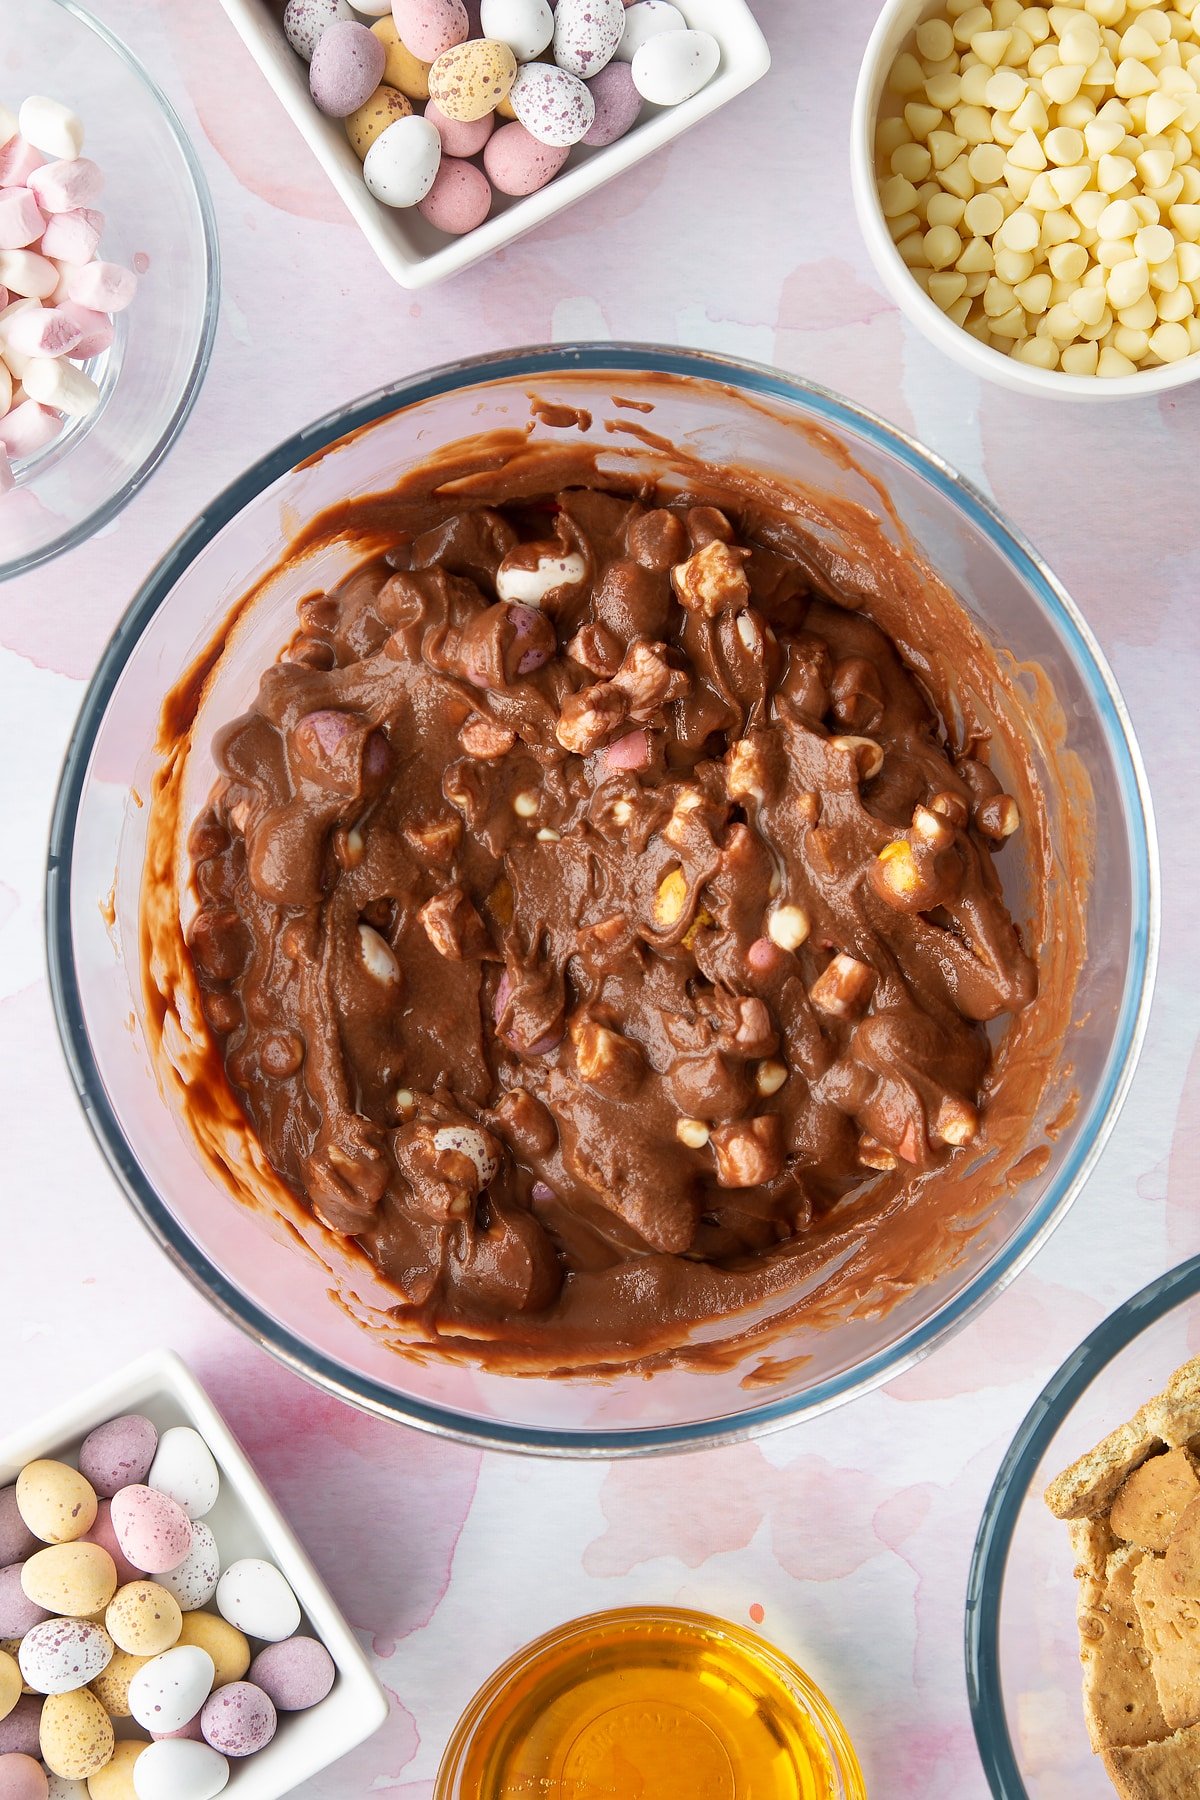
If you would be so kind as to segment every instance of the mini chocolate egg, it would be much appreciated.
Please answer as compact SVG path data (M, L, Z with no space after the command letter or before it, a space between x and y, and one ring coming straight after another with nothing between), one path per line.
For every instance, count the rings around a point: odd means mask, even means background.
M249 1679L266 1693L278 1711L304 1711L323 1700L332 1689L336 1671L332 1657L324 1645L312 1637L297 1635L265 1647L254 1659L249 1670Z
M393 0L392 12L401 40L413 55L430 64L445 51L467 39L470 27L464 0Z
M356 15L348 0L287 0L283 16L283 29L288 42L296 53L306 62L310 62L321 35L332 24L339 21L353 21Z
M160 1574L159 1583L177 1602L182 1611L187 1612L205 1606L215 1593L220 1574L220 1553L212 1532L203 1519L193 1520L193 1538L191 1550L177 1569Z
M182 1627L182 1611L174 1596L158 1583L143 1579L120 1588L105 1611L105 1627L113 1641L122 1650L137 1657L153 1657L169 1649L179 1641Z
M433 184L441 159L441 142L435 127L422 117L413 115L389 125L370 146L363 164L364 181L371 194L383 204L396 207L417 205Z
M115 1736L111 1721L98 1700L86 1687L49 1697L43 1703L40 1724L40 1744L42 1759L50 1770L69 1779L86 1780L110 1760L115 1746Z
M487 217L492 204L492 190L487 177L476 165L463 159L443 156L437 175L428 193L418 204L418 211L434 227L450 235L462 235L482 224Z
M212 1658L196 1645L179 1645L151 1659L133 1677L129 1685L130 1714L147 1732L172 1732L187 1724L200 1710L212 1690L215 1670Z
M144 1748L136 1767L136 1792L139 1800L213 1800L227 1786L230 1771L227 1760L207 1744L185 1739L171 1739L150 1744Z
M357 13L373 19L378 19L392 14L392 0L354 0L354 8Z
M92 1690L113 1719L130 1717L128 1693L133 1676L152 1658L148 1656L136 1656L115 1647L110 1661L105 1669L91 1684Z
M173 1498L192 1521L205 1517L215 1504L219 1493L220 1479L216 1461L200 1434L189 1426L175 1426L165 1431L160 1438L157 1451L146 1481L146 1485Z
M636 52L649 38L665 31L687 30L687 22L681 11L669 0L635 0L626 7L623 32L615 54L621 60L631 63Z
M531 61L540 56L551 43L554 33L554 15L547 0L480 0L480 26L484 37L507 44L519 63Z
M47 1771L48 1792L46 1800L89 1800L89 1792L87 1783L60 1776Z
M252 1660L250 1646L244 1633L217 1614L199 1610L184 1614L179 1643L198 1646L209 1655L214 1664L214 1690L245 1676Z
M583 79L591 78L611 60L621 39L625 26L625 8L622 0L557 0L553 38L554 57L558 66Z
M271 1700L261 1688L247 1680L228 1684L210 1695L201 1711L201 1727L204 1738L214 1748L229 1757L242 1757L254 1754L266 1746L274 1736L277 1724L276 1710Z
M275 1566L261 1559L245 1558L231 1563L222 1575L216 1591L216 1604L221 1615L249 1637L275 1642L291 1636L298 1628L301 1616L299 1604L288 1582Z
M429 98L428 79L430 64L414 56L401 41L393 17L385 16L370 28L380 40L385 50L384 84L398 91L413 101L423 101Z
M345 122L348 139L360 161L364 160L371 145L387 126L412 114L413 108L408 98L396 89L381 84L367 102L348 117Z
M103 1499L99 1504L96 1520L91 1529L79 1542L94 1544L105 1550L113 1560L116 1571L118 1586L141 1578L144 1572L136 1568L122 1552L117 1541L111 1518L111 1500Z
M569 155L568 147L554 147L540 143L518 121L501 126L485 148L483 161L488 177L498 192L513 196L523 196L537 191L558 173Z
M121 1490L111 1501L111 1522L122 1554L137 1568L153 1574L177 1568L188 1554L192 1540L191 1522L179 1504L168 1495L144 1485L132 1485Z
M495 113L490 113L480 120L468 122L454 121L445 115L432 98L426 105L423 117L438 130L444 157L469 158L482 150L495 128Z
M639 93L650 103L662 106L673 106L681 103L702 89L715 73L720 63L720 46L712 35L702 30L662 32L647 39L636 52L632 60L633 79Z
M49 1790L49 1781L45 1771L33 1757L22 1754L0 1755L0 1800L48 1800Z
M14 1564L0 1570L0 1639L20 1639L25 1632L51 1615L49 1611L29 1599L22 1585L22 1564Z
M22 1566L21 1584L27 1598L50 1614L82 1618L92 1618L108 1605L117 1588L117 1572L113 1558L99 1545L81 1540L71 1543L51 1546L36 1553Z
M21 1517L17 1503L15 1485L0 1488L0 1568L19 1561L41 1547L41 1541L35 1537Z
M601 147L611 144L627 133L637 121L643 102L634 84L630 64L615 59L587 84L595 105L595 118L592 126L581 141L587 146Z
M429 71L430 94L446 116L460 123L469 123L486 117L509 92L518 72L516 60L508 45L487 39L477 39L458 45L439 56Z
M512 85L510 96L518 121L541 143L557 147L572 146L583 138L594 122L595 102L585 83L567 70L551 65L533 63L521 66Z
M0 1755L13 1754L24 1754L36 1757L39 1753L40 1722L43 1700L41 1695L22 1694L7 1716L0 1720Z
M101 1769L90 1777L87 1788L89 1800L137 1800L137 1791L134 1773L134 1766L147 1746L142 1740L127 1739L116 1742L112 1759Z
M6 1718L12 1711L22 1694L23 1682L17 1661L7 1653L0 1650L0 1720Z
M170 1732L157 1732L150 1734L155 1741L160 1741L176 1739L186 1739L199 1742L204 1741L199 1714L177 1730Z
M45 1543L62 1543L82 1537L94 1524L98 1502L94 1489L78 1471L61 1462L50 1459L38 1459L23 1468L15 1483L17 1504L22 1519L31 1532Z
M311 61L309 87L314 102L327 116L343 119L365 104L382 80L386 64L386 53L378 36L360 22L339 22L329 27L321 36Z
M25 1681L34 1691L47 1695L63 1694L86 1686L105 1670L112 1656L114 1646L107 1632L99 1625L78 1618L58 1618L45 1621L26 1634L20 1647L19 1666Z
M99 1497L110 1499L121 1487L145 1481L154 1459L158 1443L158 1433L152 1422L142 1415L130 1414L113 1419L94 1429L84 1440L79 1453L79 1470L90 1482Z

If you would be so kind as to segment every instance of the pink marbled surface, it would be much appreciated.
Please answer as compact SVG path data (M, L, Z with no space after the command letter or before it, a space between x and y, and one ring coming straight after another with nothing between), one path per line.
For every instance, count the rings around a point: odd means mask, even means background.
M385 1732L304 1791L309 1800L356 1800L376 1791L427 1800L447 1731L478 1683L522 1641L566 1617L615 1603L679 1602L756 1620L824 1684L846 1717L875 1797L984 1800L960 1665L967 1560L984 1495L1012 1432L1042 1381L1088 1328L1145 1280L1199 1248L1198 1166L1196 692L1200 679L1199 394L1089 410L1056 409L979 385L929 350L881 293L854 225L844 148L855 72L876 9L869 0L758 0L776 64L764 84L666 151L488 264L417 298L390 285L211 0L93 0L175 99L205 163L221 221L226 277L212 372L184 437L148 488L101 540L0 593L0 1113L5 1165L0 1244L0 1432L70 1391L72 1383L158 1342L177 1346L210 1387L293 1518L396 1698ZM818 377L910 429L989 490L1052 562L1091 619L1131 704L1156 794L1165 876L1163 963L1149 1040L1123 1119L1085 1196L1031 1269L953 1345L853 1408L756 1445L706 1454L701 1465L543 1466L444 1445L360 1416L315 1394L224 1325L161 1258L118 1197L67 1088L42 973L40 902L45 837L56 774L88 671L136 585L204 500L290 431L361 390L441 360L521 342L581 336L653 338L740 353Z

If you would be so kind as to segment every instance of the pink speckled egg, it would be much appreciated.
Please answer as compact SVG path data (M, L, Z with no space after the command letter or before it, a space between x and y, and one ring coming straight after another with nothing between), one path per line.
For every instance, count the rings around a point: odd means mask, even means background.
M387 58L384 43L369 28L358 22L339 21L330 26L319 38L310 67L310 92L318 108L332 118L346 118L364 105L381 83Z
M488 177L498 191L511 196L522 196L533 193L553 178L563 166L569 153L567 146L550 146L540 142L520 123L514 122L502 126L485 146L483 161Z
M431 225L450 235L462 235L474 229L487 218L492 203L492 190L487 177L475 164L462 159L444 156L430 190L418 204L418 210Z
M105 1499L100 1501L95 1522L81 1542L92 1543L105 1549L112 1558L116 1567L118 1587L137 1580L146 1572L136 1568L123 1553L117 1540L111 1517L111 1500Z
M173 1570L181 1564L191 1549L193 1535L191 1522L176 1501L165 1494L141 1484L126 1487L113 1497L111 1504L111 1523L122 1554L137 1568L151 1574Z
M392 0L392 12L397 31L405 48L422 61L431 63L446 50L465 41L469 36L470 22L463 0Z
M212 1747L228 1757L242 1757L254 1754L266 1746L274 1736L277 1723L276 1709L268 1696L260 1687L248 1681L227 1683L208 1698L201 1711L201 1726L204 1738Z
M84 1440L80 1448L78 1461L80 1472L89 1480L99 1496L110 1499L123 1486L144 1482L153 1461L158 1443L158 1434L152 1422L143 1416L130 1414L109 1421L93 1430Z
M584 144L595 147L607 146L625 135L637 121L643 101L636 88L629 63L613 60L587 84L595 105L594 123L582 140Z
M512 84L508 99L519 122L542 144L558 147L570 147L582 139L595 121L595 102L585 83L567 70L543 63L521 65Z
M553 47L556 65L583 79L590 79L610 61L617 49L625 28L625 11L623 0L558 0L555 12Z
M482 150L493 132L496 122L494 112L490 112L480 119L468 122L450 119L431 98L424 110L424 118L435 127L441 140L443 154L448 157L465 158L475 155Z
M17 1753L0 1756L0 1800L47 1800L49 1793L49 1784L47 1775L41 1764L30 1755Z
M278 1711L301 1711L319 1703L331 1691L335 1677L335 1663L325 1646L313 1638L299 1635L265 1647L254 1659L248 1672L250 1681L263 1690Z
M37 1539L22 1519L17 1504L15 1487L10 1485L0 1490L0 1567L20 1561L43 1547L41 1540Z
M22 1564L12 1564L0 1570L0 1638L20 1638L33 1627L51 1616L48 1611L29 1599L22 1586Z
M194 1717L181 1727L169 1732L151 1732L152 1738L156 1741L170 1741L182 1739L192 1741L203 1741L203 1734L201 1724L201 1714L197 1713Z

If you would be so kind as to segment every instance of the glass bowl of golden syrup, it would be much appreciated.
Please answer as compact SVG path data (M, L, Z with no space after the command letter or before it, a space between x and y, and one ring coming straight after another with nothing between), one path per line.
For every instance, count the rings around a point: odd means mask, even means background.
M845 1730L827 1699L803 1671L756 1634L700 1612L668 1608L611 1610L570 1622L522 1649L482 1686L456 1728L439 1769L433 1800L865 1800L864 1778Z

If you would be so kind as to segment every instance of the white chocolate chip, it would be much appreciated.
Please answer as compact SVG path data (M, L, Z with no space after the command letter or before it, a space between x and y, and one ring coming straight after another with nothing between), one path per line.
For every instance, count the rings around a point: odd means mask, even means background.
M535 817L539 807L539 796L534 790L525 790L516 794L512 802L513 810L519 818L528 819Z
M688 1148L698 1150L704 1148L709 1140L709 1129L700 1119L682 1118L676 1122L675 1132L677 1139Z
M788 1079L789 1072L786 1065L782 1062L771 1060L759 1064L755 1076L755 1087L760 1096L771 1097L783 1087Z
M398 983L401 977L400 965L389 943L379 932L365 923L359 923L360 952L364 966L371 977L382 984L391 985Z
M577 553L542 555L532 568L506 561L501 563L496 576L496 594L501 601L539 607L548 594L560 589L580 585L586 577L587 567L584 557Z
M772 910L767 919L767 934L774 943L784 950L793 951L803 944L810 932L811 924L808 914L802 907L791 903Z

